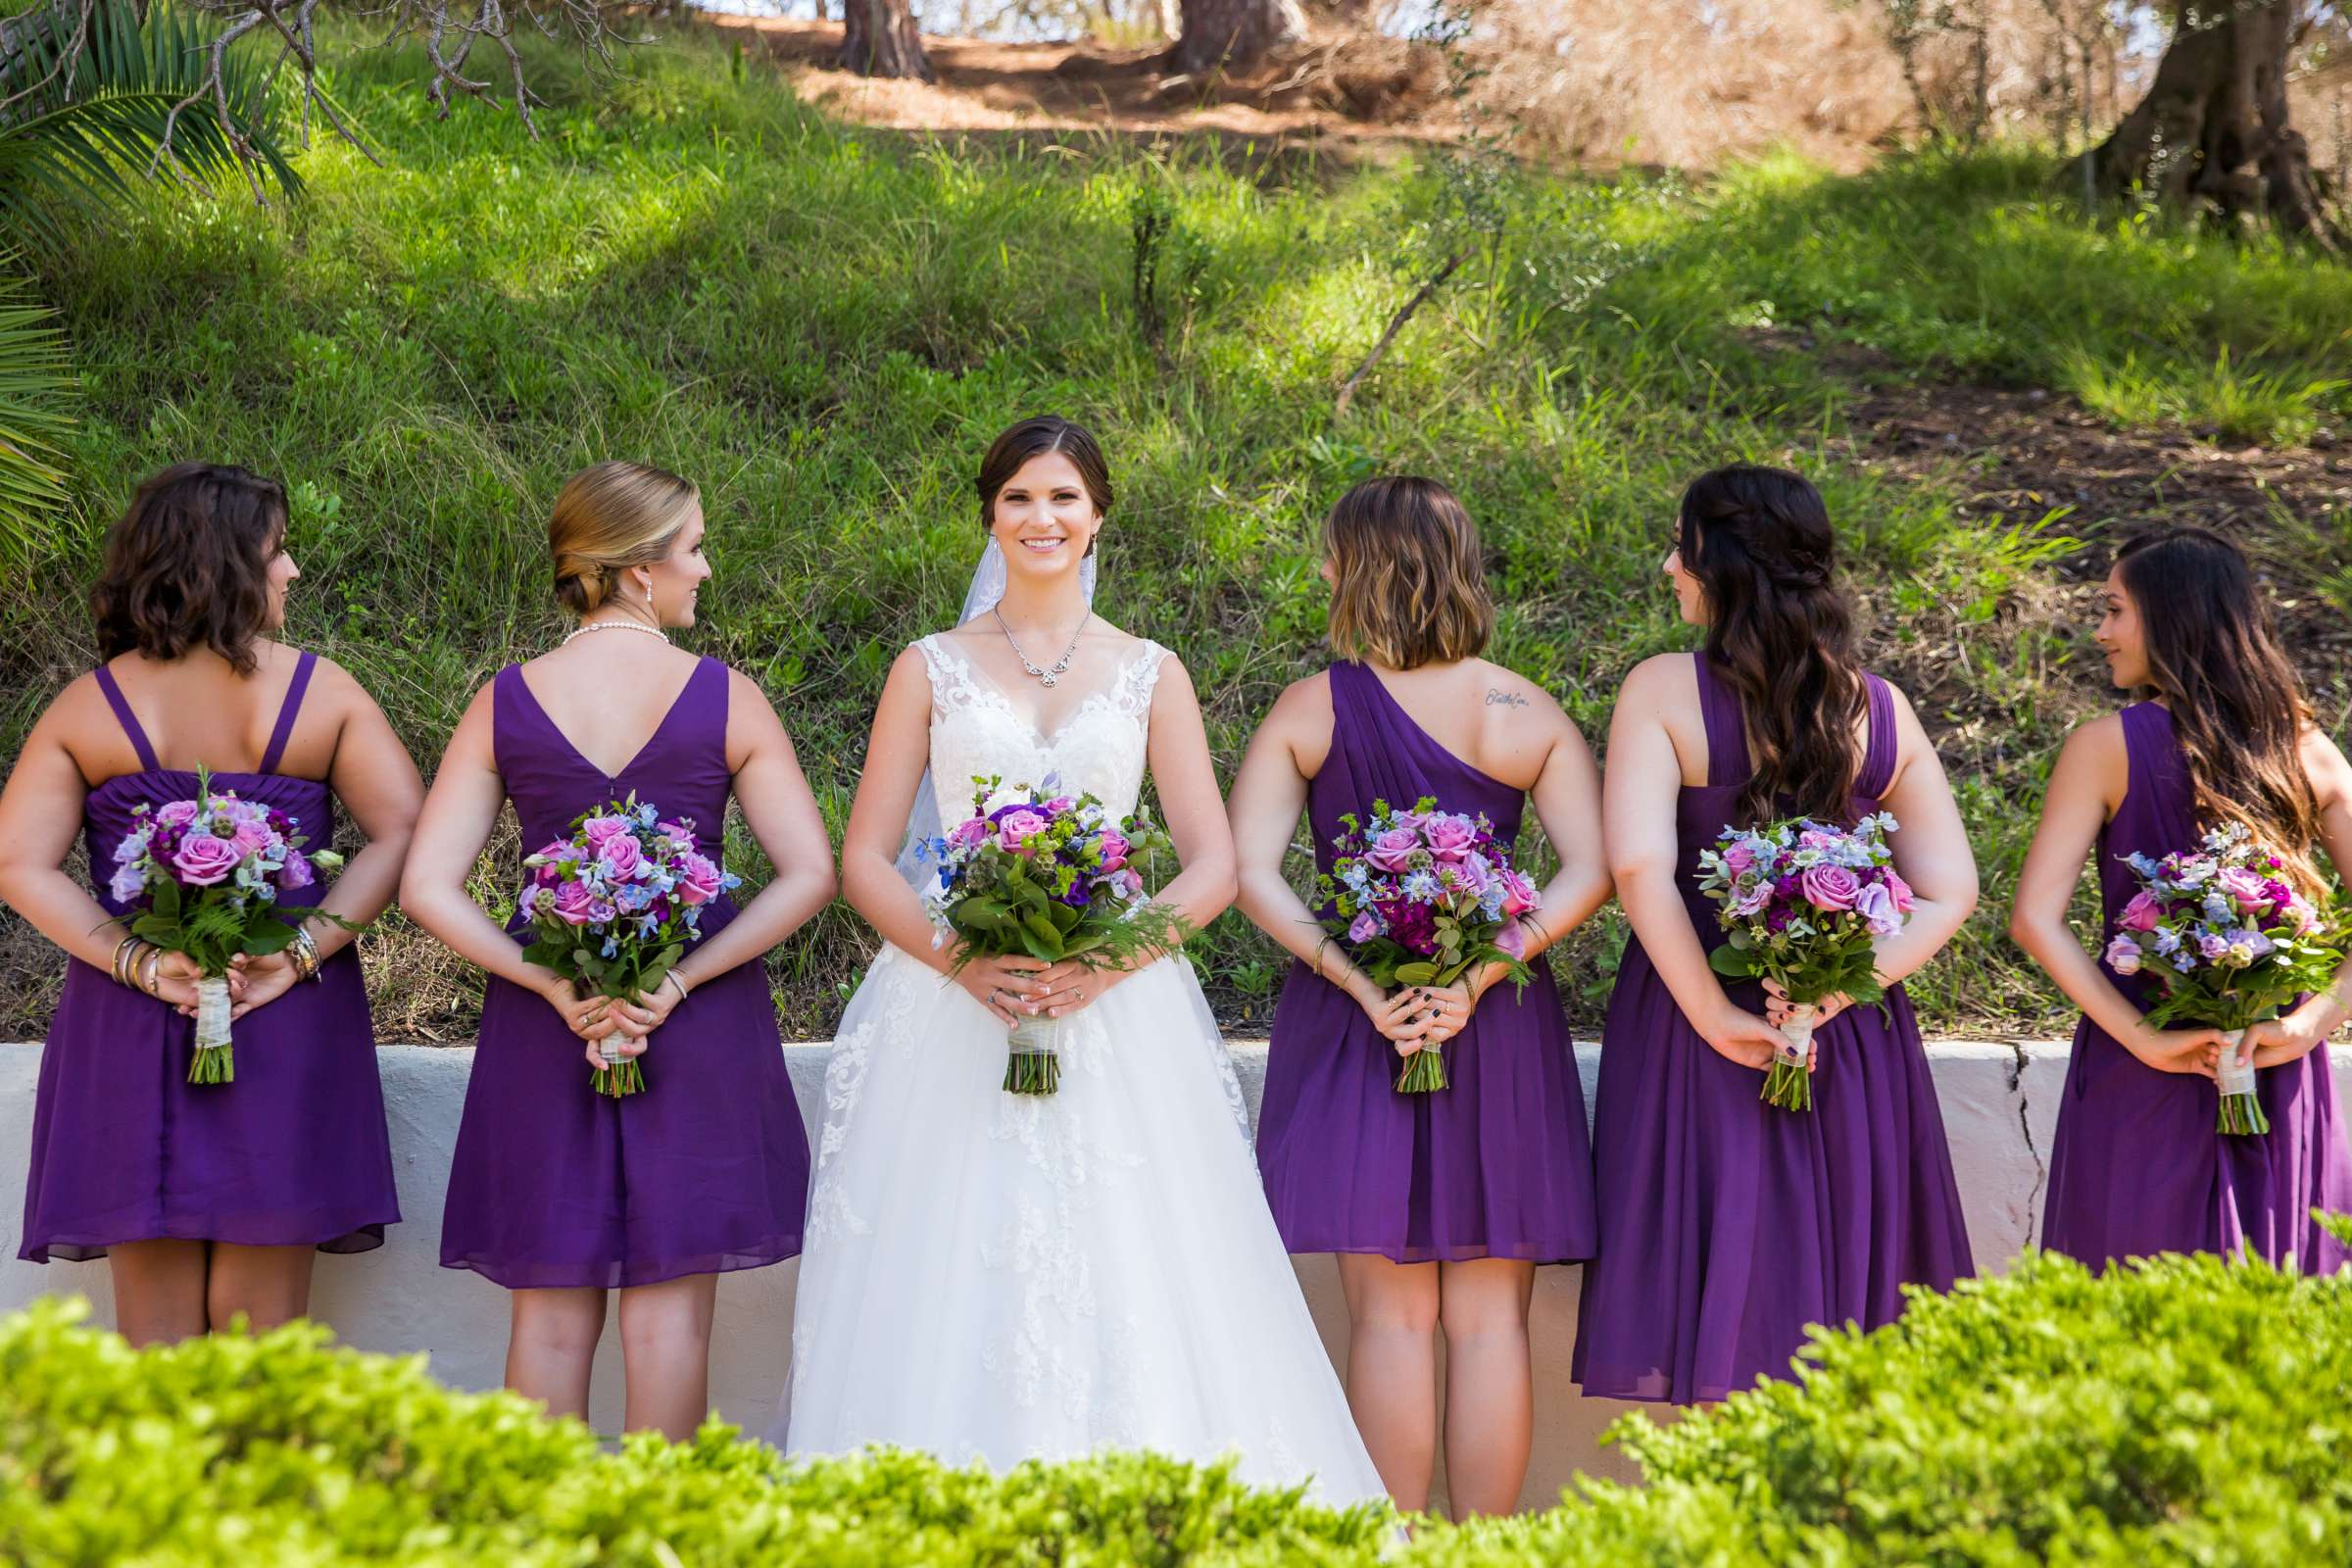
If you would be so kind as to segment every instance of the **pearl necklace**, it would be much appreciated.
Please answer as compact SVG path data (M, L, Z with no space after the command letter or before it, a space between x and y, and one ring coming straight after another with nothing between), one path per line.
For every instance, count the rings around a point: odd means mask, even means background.
M563 639L564 646L578 637L593 632L612 629L624 629L654 635L667 643L666 634L658 628L628 619L615 619L586 621Z
M1081 619L1073 633L1069 645L1060 657L1050 668L1042 669L1030 661L997 608L991 607L991 612L1026 672L1050 689L1056 685L1059 676L1066 672L1073 659L1085 626L1091 618L1091 612Z

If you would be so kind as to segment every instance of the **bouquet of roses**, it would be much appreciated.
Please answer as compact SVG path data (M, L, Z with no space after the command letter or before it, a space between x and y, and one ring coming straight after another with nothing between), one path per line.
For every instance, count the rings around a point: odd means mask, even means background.
M1344 814L1331 869L1317 876L1317 895L1332 913L1321 923L1345 944L1356 964L1380 987L1450 985L1473 968L1499 961L1521 988L1529 981L1524 935L1516 921L1539 908L1542 896L1531 881L1510 867L1510 848L1497 840L1487 817L1444 812L1426 796L1402 812L1376 799L1368 824ZM1448 1087L1442 1049L1427 1046L1408 1056L1395 1086L1399 1093L1429 1093Z
M741 881L700 851L692 820L663 820L655 806L639 803L633 792L625 802L601 805L573 819L567 835L523 859L527 877L517 903L534 935L522 957L567 978L579 993L629 1001L658 987L691 942L699 940L703 906ZM645 1081L636 1058L622 1059L611 1035L599 1046L606 1064L591 1073L595 1092L615 1098L643 1091Z
M974 778L973 814L917 849L918 858L937 861L938 881L926 894L926 905L940 927L933 946L957 941L956 970L974 957L1024 955L1047 964L1067 960L1121 968L1178 949L1189 934L1189 926L1173 909L1151 902L1134 862L1171 848L1168 839L1144 814L1115 822L1095 796L1061 794L1053 774L1039 790L1025 784L1002 791L1000 777ZM1048 1095L1057 1092L1059 1019L1034 1015L1017 1020L1008 1037L1009 1056L1003 1089L1013 1094Z
M187 1081L196 1084L233 1083L228 971L236 954L260 956L280 953L296 941L302 920L318 910L287 899L342 866L342 858L330 851L305 852L296 819L266 806L211 789L208 771L199 770L196 796L150 808L144 802L133 808L135 826L117 847L110 893L137 911L128 924L132 935L188 957L199 969L194 1054Z
M2180 1020L2220 1029L2229 1043L2220 1064L2218 1133L2235 1135L2267 1133L2252 1067L2237 1060L2245 1027L2272 1017L2302 994L2327 989L2343 959L2340 934L2328 928L2317 907L2280 879L2283 861L2234 822L2204 835L2201 853L2126 858L2140 886L2120 916L2104 958L2117 975L2153 973L2166 994L2145 1015L2153 1026Z
M1700 891L1719 906L1718 918L1730 941L1709 955L1716 973L1740 979L1772 979L1786 991L1791 1008L1760 1098L1770 1104L1795 1110L1811 1109L1808 1059L1817 1003L1841 993L1858 1003L1882 1002L1885 990L1876 977L1875 942L1899 932L1913 906L1913 893L1894 868L1884 837L1897 828L1892 815L1883 812L1861 818L1851 829L1800 818L1779 821L1744 832L1727 826L1716 847L1699 854Z

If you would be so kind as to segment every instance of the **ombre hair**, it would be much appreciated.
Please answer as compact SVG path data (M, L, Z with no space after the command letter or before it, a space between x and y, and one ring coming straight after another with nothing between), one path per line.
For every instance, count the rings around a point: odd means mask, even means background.
M1682 497L1677 542L1684 567L1699 581L1707 615L1705 658L1739 696L1752 770L1737 801L1740 817L1757 822L1791 813L1847 824L1854 819L1852 797L1865 755L1858 733L1867 711L1868 690L1851 653L1850 611L1835 582L1835 539L1824 501L1815 486L1791 471L1762 466L1734 464L1699 476Z
M573 614L585 616L606 602L621 573L630 567L656 565L667 558L699 502L699 489L689 481L660 468L621 461L606 461L576 471L564 485L550 514L548 536L556 596Z
M239 675L252 675L259 666L253 644L270 628L269 565L284 543L289 513L282 484L235 466L191 462L171 466L144 480L106 539L104 567L89 600L100 655L106 660L134 650L159 661L175 660L203 647L217 653Z
M1333 652L1353 662L1375 661L1398 670L1470 658L1482 651L1494 629L1494 611L1475 523L1457 498L1439 481L1409 474L1371 479L1353 487L1329 511L1322 531L1323 548L1335 571L1327 633Z
M2192 781L2195 812L2202 829L2236 823L2280 857L2297 890L2316 899L2325 895L2311 851L2321 835L2321 812L2301 753L2303 734L2313 721L2300 683L2276 639L2264 600L2236 544L2203 528L2186 527L2132 539L2117 554L2117 570L2141 624L2152 687L2164 699Z

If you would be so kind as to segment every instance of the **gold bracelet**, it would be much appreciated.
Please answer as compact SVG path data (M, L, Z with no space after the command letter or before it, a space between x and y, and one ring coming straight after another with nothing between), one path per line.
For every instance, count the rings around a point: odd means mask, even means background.
M289 946L290 960L298 980L317 981L322 961L315 940L306 927L297 926L295 936Z

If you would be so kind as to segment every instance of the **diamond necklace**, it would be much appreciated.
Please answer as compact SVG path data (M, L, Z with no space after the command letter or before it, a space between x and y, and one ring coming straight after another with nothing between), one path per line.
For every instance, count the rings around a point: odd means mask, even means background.
M1030 660L1002 615L1000 608L992 606L991 612L1026 672L1031 676L1039 679L1046 688L1054 688L1061 674L1066 672L1074 656L1085 626L1091 618L1091 612L1081 619L1062 655L1051 667L1042 669Z

